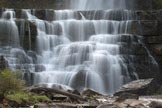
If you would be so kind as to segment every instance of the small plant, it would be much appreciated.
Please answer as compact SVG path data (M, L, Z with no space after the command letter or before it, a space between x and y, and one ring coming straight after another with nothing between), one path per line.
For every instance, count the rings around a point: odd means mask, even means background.
M154 0L156 8L155 6L154 8L159 9L161 9L162 7L162 0Z
M24 105L29 104L33 104L41 102L47 102L48 103L52 101L46 96L42 95L39 95L41 96L33 94L24 92L18 92L16 93L7 95L6 98L10 100L14 101L21 105L22 105L26 104Z
M9 71L11 70L2 70L4 71L0 72L0 97L3 97L8 94L15 92L20 91L24 88L24 84L25 84L23 80L20 79L20 73Z

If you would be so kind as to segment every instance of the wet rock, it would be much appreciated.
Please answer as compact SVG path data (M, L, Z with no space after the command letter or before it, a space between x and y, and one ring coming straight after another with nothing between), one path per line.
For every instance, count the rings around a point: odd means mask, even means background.
M3 55L1 55L0 58L0 70L3 70L8 68L8 63L6 59L5 59Z
M6 97L5 102L6 100L6 104L8 104L8 106L10 105L11 106L13 107L6 107L4 108L10 108L15 107L16 108L30 106L28 105L35 104L31 102L31 103L24 101L23 101L20 103L14 100L8 99ZM3 107L2 106L2 108L3 108Z
M158 66L158 65L154 63L154 61L148 59L150 59L148 56L147 60L149 60L144 62L145 63L137 62L139 63L130 64L132 63L127 63L128 69L130 71L131 73L131 71L136 73L138 75L139 79L142 79L155 78L159 75ZM141 60L142 60L141 58L140 62ZM148 68L149 66L149 70Z
M162 44L155 44L157 45L152 45L151 47L153 51L156 55L162 55Z
M68 101L68 97L63 95L58 94L54 94L51 98L51 100L58 102L60 101L61 102L67 102Z
M28 52L27 50L27 55L31 57L33 61L34 64L38 63L37 62L37 56L36 52L29 50Z
M123 54L137 55L147 55L147 52L143 45L139 44L134 44L122 43L120 47L120 53Z
M35 105L36 107L37 108L42 108L49 107L52 108L50 107L55 108L94 108L98 107L94 105L84 104L70 103L55 103L43 104L40 103Z
M71 91L71 90L67 92L69 92L77 95L81 95L81 93L77 90L73 90Z
M20 43L23 48L23 49L27 50L31 50L36 51L36 42L37 32L37 28L35 23L27 20L20 20L18 19L15 21L18 28L19 33L20 37Z
M46 20L46 10L40 9L34 11L36 17L43 20Z
M112 104L104 104L97 107L98 108L121 108L117 106Z
M162 42L162 36L150 36L152 37L147 37L145 42L149 44L161 44Z
M87 89L83 91L82 94L84 96L90 96L88 97L93 96L101 96L103 95L95 91L90 89Z
M148 1L144 0L135 0L134 3L133 7L136 9L141 10L147 10L152 9L152 0L146 0ZM128 1L133 1L131 0L126 1L129 3ZM131 4L130 6L132 6Z
M41 84L28 88L28 91L34 93L41 95L45 95L51 99L65 99L65 97L67 97L71 100L74 101L81 100L85 100L79 95L74 94L73 95L72 90L74 90L69 87L62 85L57 84L53 84L49 85L50 84L46 85L48 84ZM60 95L64 95L60 97L57 96Z
M158 23L155 19L155 21L140 21L140 23L137 21L133 21L132 24L130 33L135 34L136 34L144 36L154 36L158 35L158 29L157 31L158 27Z
M155 11L146 11L148 10L145 11L141 10L137 10L136 13L137 19L142 20L156 20L157 18L157 13L159 12Z
M56 89L68 92L72 92L71 93L75 90L74 89L68 86L59 84L49 83L43 83L45 84L41 83L43 84L38 84L33 86L33 88L38 87L42 88L40 87L47 88Z
M143 105L143 101L132 99L127 99L127 100L123 102L123 103L128 105L129 107L130 108L147 108Z
M161 95L162 93L162 86L160 86L156 93L157 94Z
M119 102L125 101L127 99L138 99L140 97L136 94L124 93L120 94L116 101Z
M133 81L129 83L122 86L119 90L119 91L114 94L115 96L119 96L124 93L127 93L141 95L150 95L154 93L155 93L155 92L159 87L154 79L143 79L139 80Z
M162 108L162 102L153 101L149 104L150 108Z
M35 72L41 72L46 70L47 69L43 66L45 65L37 64L39 65L35 65Z

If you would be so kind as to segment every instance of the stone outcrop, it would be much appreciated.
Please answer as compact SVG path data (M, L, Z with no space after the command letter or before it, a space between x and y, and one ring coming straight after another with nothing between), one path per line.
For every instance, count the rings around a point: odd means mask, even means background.
M0 55L0 71L8 68L8 63L6 59L5 59L3 55Z
M69 7L69 5L66 0L40 0L42 1L36 0L11 0L13 1L9 0L1 0L0 3L0 7L7 8L16 8L21 9L28 8L32 9L30 8L45 9L64 9ZM160 8L161 6L159 1L161 0L156 1L158 0L126 0L127 6L127 8L132 9L132 7L136 9L151 9L152 7L155 8ZM134 6L131 5L132 1L134 5ZM154 5L151 5L152 4Z
M127 84L122 86L119 90L119 91L114 94L115 96L119 96L123 94L124 93L136 94L141 96L142 95L151 95L155 93L159 87L156 82L155 80L151 79L145 79L143 80L139 80L133 81Z
M153 101L148 105L152 108L162 108L162 102Z

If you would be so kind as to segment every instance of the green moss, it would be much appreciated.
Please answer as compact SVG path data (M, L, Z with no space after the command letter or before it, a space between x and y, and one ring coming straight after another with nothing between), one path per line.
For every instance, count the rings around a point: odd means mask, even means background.
M25 104L32 103L33 104L41 102L45 102L46 103L47 102L48 103L52 101L46 96L42 95L35 95L30 93L22 92L18 92L16 93L7 95L6 98L13 101L17 102L19 104Z
M13 72L9 70L2 70L4 71L0 72L0 80L1 78L0 85L0 95L6 96L5 95L7 94L19 91L21 91L24 87L25 82L24 81L20 79L21 75L21 74L17 72Z
M153 2L155 3L152 3L156 5L152 8L158 9L161 9L162 7L162 0L154 0Z

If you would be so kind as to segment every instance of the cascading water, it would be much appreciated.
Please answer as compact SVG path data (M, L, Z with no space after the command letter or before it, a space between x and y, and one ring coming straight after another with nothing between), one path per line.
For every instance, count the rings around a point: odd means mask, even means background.
M7 59L9 66L12 70L20 69L22 71L26 71L25 69L26 65L29 65L28 68L28 69L32 69L33 68L30 64L32 64L32 58L27 55L25 51L21 48L20 41L21 38L20 37L18 27L17 27L15 19L16 19L14 10L8 9L3 12L3 13L0 20L0 28L1 41L2 39L0 46L1 44L0 51L0 55L3 55Z
M71 11L64 10L62 11L55 11L56 21L49 22L38 19L31 15L29 11L24 11L26 14L29 20L34 21L37 26L37 33L38 31L37 40L37 51L39 54L38 60L37 62L45 67L45 71L38 73L34 73L34 84L43 83L55 83L67 85L72 87L81 91L85 88L90 88L95 90L101 93L112 93L118 89L122 84L131 80L127 67L124 64L122 59L119 54L120 54L120 46L119 44L121 35L127 33L128 30L127 25L131 22L127 21L117 21L103 20L105 19L99 20L88 20L84 19L80 20L76 20L74 17L75 12ZM122 74L122 70L124 70L124 75Z
M71 4L70 2L70 8L74 9L85 10L98 10L113 9L125 9L126 7L126 0L70 0Z
M3 32L12 33L8 35L13 40L6 39L10 42L6 46L12 47L8 51L9 56L6 56L10 66L13 70L18 69L22 70L27 73L31 74L27 77L33 77L27 79L29 83L35 84L39 84L43 83L51 85L52 84L60 84L69 86L80 91L86 88L89 88L104 94L111 94L115 92L123 84L137 78L135 71L131 69L126 62L129 55L130 51L125 48L131 44L137 44L137 39L133 35L129 34L132 20L136 20L136 14L129 10L111 10L114 9L125 9L126 5L125 0L99 0L77 0L71 4L72 10L53 10L54 15L53 19L50 21L40 19L36 17L34 10L22 10L22 16L21 27L19 31L16 25L13 10L6 10L2 16L0 23L5 23L0 25L9 31L0 31L0 35ZM22 20L26 20L36 25L37 36L36 37L36 50L32 51L32 38L34 38L30 26L25 24ZM29 49L27 50L23 48L21 40L25 40L24 39L27 28L28 33ZM94 9L95 4L97 4L97 7L95 7L95 11L85 11L86 9L90 10ZM128 64L133 64L133 61L127 61L131 62ZM3 55L7 55L6 53L2 53ZM39 71L36 71L39 66ZM46 18L51 17L47 15ZM77 9L81 10L83 11L78 11ZM2 52L6 50L2 50Z

